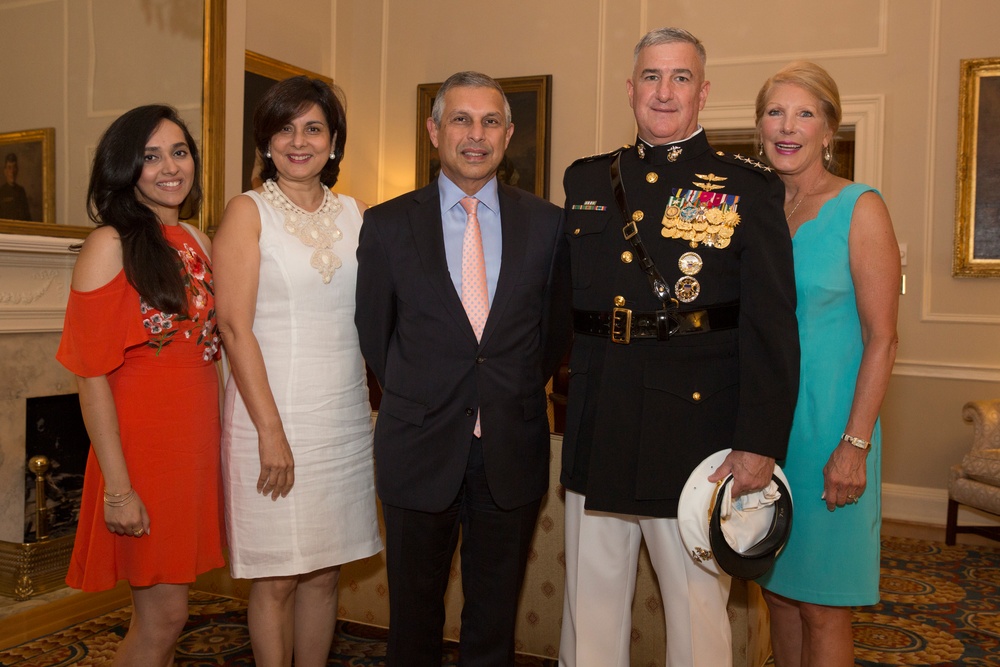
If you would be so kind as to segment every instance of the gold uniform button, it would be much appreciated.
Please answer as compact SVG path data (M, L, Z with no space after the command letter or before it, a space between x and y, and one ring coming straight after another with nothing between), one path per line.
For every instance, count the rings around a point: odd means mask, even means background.
M700 392L695 391L692 395L692 399L695 401L699 401L701 400L701 396Z
M632 220L635 222L639 222L643 220L644 215L643 211L639 210L636 211L632 213Z
M654 172L647 173L645 178L647 182L651 184L656 183L658 179L658 175Z
M615 296L614 299L614 303L616 307L622 307L625 305L626 301L624 297L622 296Z
M633 262L633 256L632 252L628 251L624 251L621 255L621 261L627 264Z
M574 235L579 235L581 231L580 228L576 228L573 232Z

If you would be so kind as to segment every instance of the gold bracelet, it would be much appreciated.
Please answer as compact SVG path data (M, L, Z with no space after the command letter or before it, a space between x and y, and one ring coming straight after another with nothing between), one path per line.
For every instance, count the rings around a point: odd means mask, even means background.
M111 507L120 507L128 504L134 499L135 495L134 489L131 489L124 494L109 494L105 491L104 503Z

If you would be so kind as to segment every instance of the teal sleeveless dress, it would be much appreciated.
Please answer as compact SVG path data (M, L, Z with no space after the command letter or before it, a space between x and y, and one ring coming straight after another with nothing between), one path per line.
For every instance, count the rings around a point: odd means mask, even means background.
M765 589L794 600L833 606L873 605L879 601L881 490L881 431L877 421L867 462L867 487L859 502L829 513L823 500L823 469L847 424L863 350L859 317L849 263L848 235L855 204L863 192L879 192L863 184L851 184L822 206L816 218L801 225L793 238L798 321L801 351L800 384L786 461L778 461L787 477L794 501L792 529L788 541L772 569L757 581Z

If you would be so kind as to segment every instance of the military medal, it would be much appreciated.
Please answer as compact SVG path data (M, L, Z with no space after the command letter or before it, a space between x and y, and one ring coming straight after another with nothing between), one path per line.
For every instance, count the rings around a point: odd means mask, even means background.
M686 252L679 257L678 266L682 273L689 276L695 275L703 268L703 260L697 253L691 252Z
M693 276L687 275L677 280L675 284L675 295L678 300L685 303L689 303L695 300L700 293L700 283Z
M695 174L706 181L695 184L704 187L700 190L673 189L662 218L661 235L665 238L677 238L687 240L691 248L697 248L699 244L710 247L723 249L728 246L740 219L737 209L739 196L713 191L726 187L718 183L727 179L713 174Z

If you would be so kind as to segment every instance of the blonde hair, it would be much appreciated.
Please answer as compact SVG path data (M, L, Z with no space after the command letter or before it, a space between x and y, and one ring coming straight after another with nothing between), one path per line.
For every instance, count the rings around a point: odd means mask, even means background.
M814 63L806 61L795 61L788 64L765 81L757 95L755 106L755 121L757 129L756 141L760 141L759 130L768 99L774 87L779 84L791 84L799 86L817 98L824 119L833 136L829 149L833 150L836 135L842 119L842 109L838 87L835 81L825 69Z

